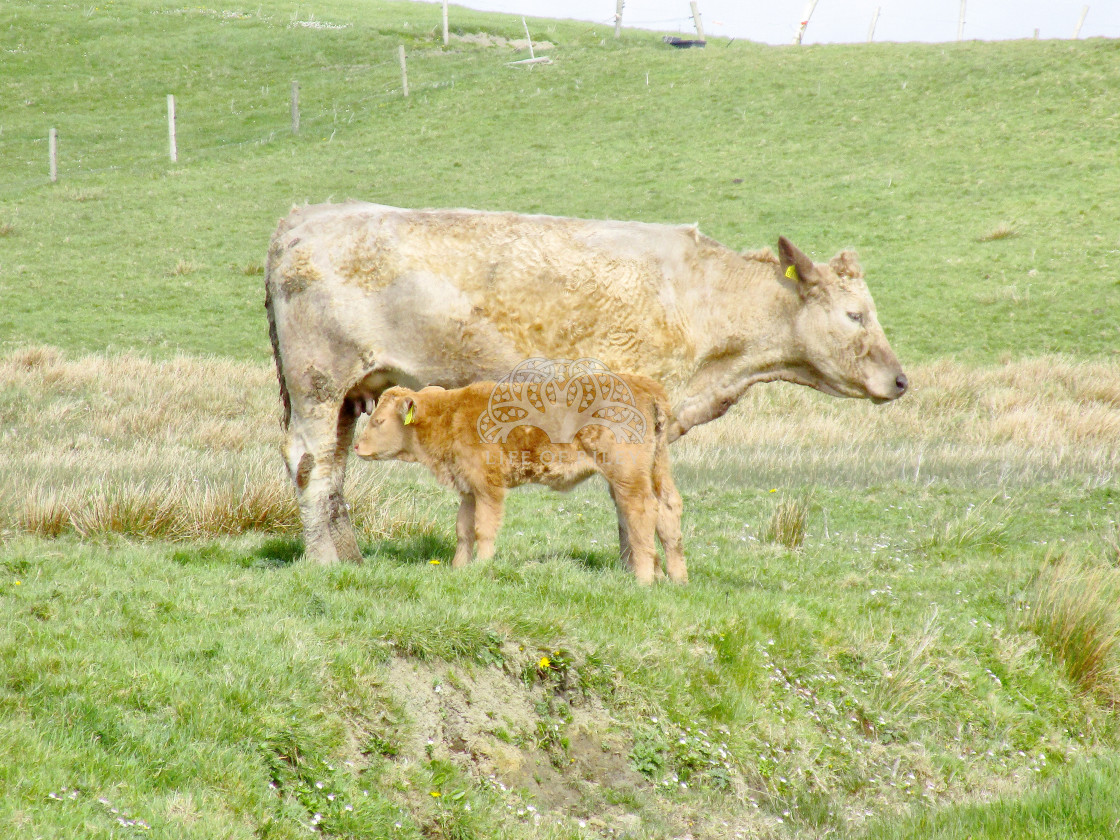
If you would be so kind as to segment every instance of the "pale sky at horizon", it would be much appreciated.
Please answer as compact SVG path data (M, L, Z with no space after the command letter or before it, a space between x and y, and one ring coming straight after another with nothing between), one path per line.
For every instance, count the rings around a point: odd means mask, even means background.
M819 0L805 33L804 43L865 43L876 9L880 9L875 31L875 41L956 41L961 0ZM1079 37L1120 38L1120 1L1109 0L966 0L964 40L1003 40L1033 37L1036 27L1042 39L1072 39L1084 6L1089 8ZM706 36L739 38L774 44L790 44L808 5L807 0L697 0ZM476 9L542 17L565 18L598 22L612 28L616 0L452 0L456 4ZM686 34L695 34L688 0L625 0L623 26Z

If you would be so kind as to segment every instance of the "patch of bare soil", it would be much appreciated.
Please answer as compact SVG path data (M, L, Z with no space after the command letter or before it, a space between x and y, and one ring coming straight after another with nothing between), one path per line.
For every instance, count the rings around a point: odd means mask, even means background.
M619 720L595 693L579 689L575 662L560 679L555 672L529 671L529 676L510 663L524 662L530 655L509 643L502 646L502 665L474 666L394 657L388 662L379 690L400 712L391 760L405 779L427 763L448 762L504 806L509 823L519 825L518 836L555 836L555 830L579 830L580 836L685 840L775 837L778 826L748 803L741 777L729 791L678 790L678 781L656 784L636 770L630 759L636 740L631 727ZM415 813L426 809L428 791L415 791L407 806Z
M399 733L399 761L447 760L476 780L505 793L509 809L532 823L578 821L589 827L618 830L641 823L642 817L607 801L633 801L637 794L652 790L651 783L631 767L628 758L632 743L598 698L548 682L527 683L521 676L496 667L465 668L459 665L395 658L390 662L384 688L403 711L407 721Z
M528 39L508 39L502 36L481 32L461 35L449 34L449 40L481 47L504 47L514 50L529 50L529 43ZM532 44L534 51L542 51L556 48L552 42L533 40Z

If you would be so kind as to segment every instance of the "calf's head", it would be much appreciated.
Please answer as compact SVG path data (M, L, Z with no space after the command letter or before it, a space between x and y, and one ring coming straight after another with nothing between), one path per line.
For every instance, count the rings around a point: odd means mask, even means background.
M783 278L795 287L801 303L793 323L794 339L799 351L800 375L805 377L806 384L830 395L871 399L879 403L895 399L907 391L908 381L877 319L876 310L854 252L843 251L827 263L815 264L783 236L779 241L779 257Z
M394 387L383 393L355 445L355 453L362 458L377 460L413 460L411 451L415 443L415 434L413 425L418 417L414 391L400 387Z

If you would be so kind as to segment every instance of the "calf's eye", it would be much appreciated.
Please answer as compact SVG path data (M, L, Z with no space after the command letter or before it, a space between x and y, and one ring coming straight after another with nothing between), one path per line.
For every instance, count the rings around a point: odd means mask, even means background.
M863 317L862 313L858 312L848 312L847 315L852 321L858 324L863 324Z

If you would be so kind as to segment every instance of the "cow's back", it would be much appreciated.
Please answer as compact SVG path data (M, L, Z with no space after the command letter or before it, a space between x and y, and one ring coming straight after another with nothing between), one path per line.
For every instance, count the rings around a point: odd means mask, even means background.
M683 381L696 354L691 327L680 301L683 288L696 269L698 238L693 229L631 222L598 221L465 210L406 210L378 205L354 202L297 208L279 226L270 251L269 276L274 292L285 300L309 292L319 296L318 312L335 308L342 333L400 356L392 362L417 368L415 381L463 384L462 365L478 360L479 376L501 374L525 358L595 358L614 370L642 372L675 386ZM444 363L457 374L449 377L434 375Z

